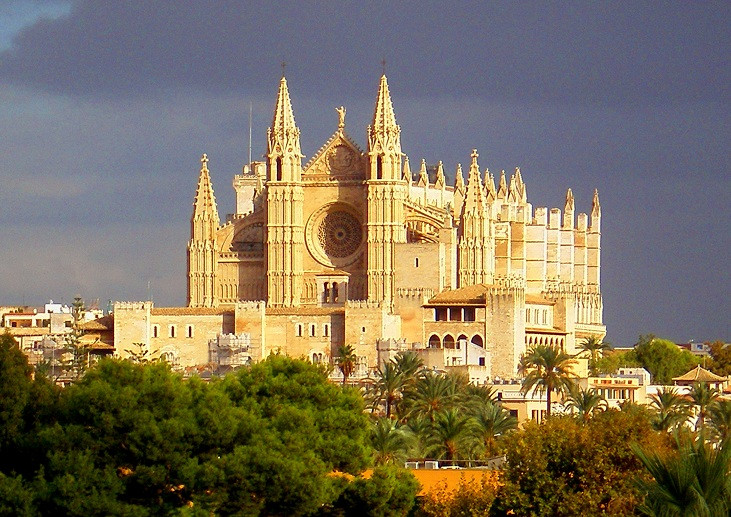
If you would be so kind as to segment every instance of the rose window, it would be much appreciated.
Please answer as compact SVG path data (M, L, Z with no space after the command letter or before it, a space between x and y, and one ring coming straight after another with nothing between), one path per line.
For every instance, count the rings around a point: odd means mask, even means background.
M339 211L328 213L322 220L318 228L317 237L320 246L328 256L336 258L342 258L350 256L357 251L361 243L362 235L360 223L357 218L347 212Z

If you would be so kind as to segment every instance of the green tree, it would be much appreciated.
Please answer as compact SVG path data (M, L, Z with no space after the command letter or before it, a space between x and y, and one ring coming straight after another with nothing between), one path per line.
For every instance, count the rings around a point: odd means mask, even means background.
M652 421L653 426L656 430L663 431L668 431L681 425L687 421L689 417L687 400L672 387L665 387L656 393L650 395L650 407L656 411L656 413Z
M3 457L13 452L21 435L25 430L25 412L30 400L32 382L31 378L32 370L25 356L20 350L16 340L6 331L0 338L0 465L2 465Z
M413 351L407 351L403 352L399 352L396 356L393 361L399 371L408 379L414 379L424 367L422 359Z
M719 399L709 406L709 421L711 430L711 434L714 440L719 443L731 440L731 400L725 399Z
M354 371L357 363L357 357L354 349L352 345L341 345L338 350L338 356L336 360L336 364L343 375L343 386L346 385L348 377L350 377Z
M370 444L374 452L374 465L394 464L403 461L406 457L409 446L409 437L405 430L395 422L389 418L380 418L373 424L370 435Z
M651 476L653 480L639 479L638 485L642 492L646 494L644 502L639 508L644 514L654 516L693 516L726 517L731 509L731 448L727 442L715 449L705 443L703 439L698 439L694 442L687 437L678 443L678 450L676 454L664 456L652 451L647 451L639 446L634 446L634 450Z
M437 413L441 411L452 407L458 401L458 393L454 378L430 371L426 371L419 378L414 385L413 392L407 402L409 413L409 418L415 417L423 417L433 422Z
M697 408L697 418L695 426L695 430L703 429L708 415L708 408L718 399L719 393L717 390L710 387L705 382L697 382L692 385L689 393L693 406Z
M484 453L488 458L498 453L497 442L498 437L504 436L509 432L517 429L518 425L517 418L511 415L509 411L505 410L496 403L486 402L480 408L475 408L472 414L472 425L471 432L480 442L484 448Z
M629 446L635 442L650 450L669 450L669 436L654 432L645 413L639 411L623 412L611 409L595 415L585 426L569 416L556 416L540 424L529 422L506 442L506 462L500 480L502 484L492 509L492 515L538 515L563 516L586 515L632 515L642 496L633 481L633 475L644 475L642 463Z
M471 419L457 409L448 409L435 414L435 418L429 429L429 434L426 441L427 453L429 457L451 461L463 457L474 444L470 431Z
M581 421L585 423L590 419L593 414L607 409L607 403L605 399L593 389L587 389L581 388L577 385L573 385L568 392L568 396L563 405L572 412Z
M585 338L579 345L579 355L584 355L588 357L590 371L595 375L597 371L597 361L600 355L602 356L608 351L612 350L611 344L595 336Z
M712 361L709 367L711 371L720 376L731 376L731 346L720 341L716 341L711 343L712 342L705 343L709 348Z
M638 360L642 366L651 374L653 383L666 385L671 383L673 377L677 377L688 371L698 364L698 359L688 351L679 349L673 342L657 338L652 335L643 335L639 340L634 349Z
M524 357L526 373L521 388L524 394L536 389L541 394L546 393L546 413L550 418L552 392L563 393L568 391L572 384L573 377L572 368L575 362L571 357L556 346L538 345L528 350Z
M377 370L376 381L374 387L374 402L377 404L383 403L385 407L386 418L391 418L392 409L399 401L402 396L402 392L407 380L405 376L399 369L395 363L389 362L384 365Z
M387 466L380 466L375 468L369 479L358 477L346 485L336 501L332 505L320 509L319 515L355 515L367 517L395 517L408 515L413 507L416 500L416 495L419 489L419 484L412 474L408 470Z

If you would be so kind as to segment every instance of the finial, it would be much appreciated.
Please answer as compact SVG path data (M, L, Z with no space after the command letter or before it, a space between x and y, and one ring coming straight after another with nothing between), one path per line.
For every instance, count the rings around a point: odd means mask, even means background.
M338 128L342 131L345 127L345 121L346 109L344 106L340 106L340 107L335 109L339 116L339 121Z
M473 149L471 154L472 162L473 164L477 162L477 157L478 159L479 155L477 152L477 149Z
M206 153L203 153L201 158L200 160L203 168L207 168L207 164L209 161L209 160Z
M386 61L385 56L384 56L381 61L382 69L382 75L385 75L386 69Z
M285 77L286 63L287 62L283 61L281 63L282 75L283 79Z

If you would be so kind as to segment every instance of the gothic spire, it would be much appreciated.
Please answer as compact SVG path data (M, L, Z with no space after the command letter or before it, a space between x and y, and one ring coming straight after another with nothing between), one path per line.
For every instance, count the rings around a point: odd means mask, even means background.
M372 125L372 130L377 133L386 132L398 128L392 103L386 76L385 74L381 76L378 95L375 107L374 117Z
M436 175L435 186L438 188L442 188L445 186L446 182L443 169L443 165L442 161L439 161L437 165L437 170Z
M274 115L271 129L273 133L278 134L292 130L297 130L286 79L283 75L280 81Z
M412 175L411 173L409 160L408 156L405 156L405 158L403 168L402 179L405 181L410 185L412 181Z
M521 172L519 167L516 167L515 170L516 192L516 200L521 203L527 203L527 197L526 188L522 178Z
M454 188L455 192L464 192L465 188L462 167L458 162L455 177L455 186Z
M471 163L468 175L468 179L465 196L465 210L476 209L482 209L485 201L485 199L478 162L477 160L479 156L476 149L473 149L471 156Z
M427 172L426 163L425 159L422 159L419 174L418 186L423 187L428 187L429 183L428 173Z
M501 172L498 189L497 194L497 199L507 199L508 195L508 191L506 179L505 174L505 170L502 170Z
M593 197L592 206L592 210L591 215L592 217L596 217L601 216L601 209L599 201L598 189L595 189Z
M575 208L574 197L571 188L568 188L566 194L565 206L564 207L564 212L569 212L569 211L573 212Z
M496 199L497 195L495 187L494 178L493 174L489 172L489 168L485 170L484 180L486 193L486 197L487 201L491 202Z
M216 227L220 224L213 190L209 172L207 165L208 161L207 155L203 154L201 158L201 166L194 204L193 219L207 219L213 221Z

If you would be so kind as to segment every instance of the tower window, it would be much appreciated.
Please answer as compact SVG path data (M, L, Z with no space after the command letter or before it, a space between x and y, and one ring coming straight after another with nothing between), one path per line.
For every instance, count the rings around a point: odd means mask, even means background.
M338 283L334 282L332 286L332 299L333 303L337 303L339 300Z
M153 337L154 338L158 338L159 336L159 327L158 325L154 325L152 329Z
M313 336L313 338L316 334L316 326L315 324L311 324L310 329L310 336Z
M382 179L383 177L383 170L382 157L378 155L376 163L377 175L377 179Z
M176 337L176 329L175 325L171 325L169 328L169 337L174 338Z
M473 307L465 307L464 310L464 321L468 322L472 322L475 321L475 308Z
M323 327L323 334L325 337L329 337L329 324L324 324Z
M297 324L296 329L296 333L297 337L302 337L303 335L303 325L301 324Z
M192 338L193 336L193 326L188 324L186 330L187 338Z
M366 327L362 327L362 333L365 333L366 331Z
M414 263L414 267L417 268L419 267L419 259L420 258L416 257Z
M322 299L323 303L329 303L330 292L329 283L325 281L324 286Z
M276 177L277 181L281 181L282 179L282 159L283 158L279 157L276 160Z

